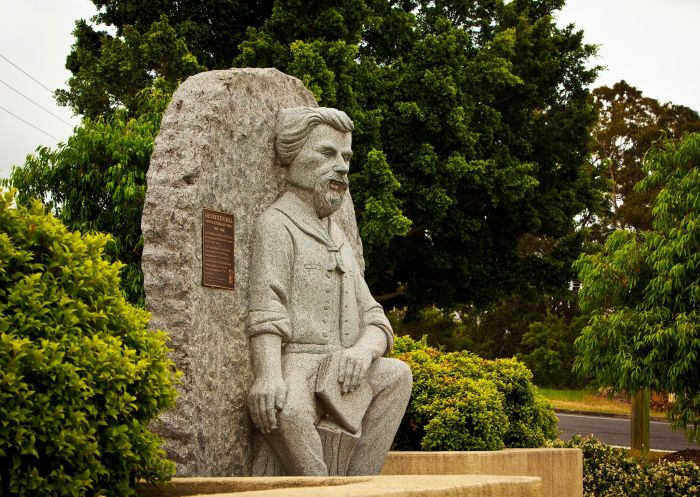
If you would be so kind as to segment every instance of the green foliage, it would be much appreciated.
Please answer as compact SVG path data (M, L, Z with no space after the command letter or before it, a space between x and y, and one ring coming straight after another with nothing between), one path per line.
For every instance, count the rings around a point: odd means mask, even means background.
M507 447L538 447L557 436L556 419L550 405L538 395L531 381L532 375L523 364L514 359L486 360L467 352L443 353L427 345L426 340L416 341L408 337L398 337L395 344L394 356L408 363L412 370L414 381L412 398L396 438L397 449L409 450L495 450Z
M14 208L12 194L0 193L0 494L23 496L131 495L136 480L162 481L173 473L174 464L164 459L159 439L146 428L160 411L174 403L173 364L166 358L165 333L147 331L148 314L126 302L119 288L119 264L105 261L102 250L108 241L104 234L84 235L69 231L37 202Z
M604 179L608 183L600 187L607 192L607 210L596 223L589 223L598 236L602 236L617 228L651 229L653 220L650 207L659 189L635 190L634 185L645 177L642 165L644 156L654 143L663 138L679 138L686 133L700 130L700 115L687 107L670 103L663 104L652 98L643 95L641 91L624 81L620 81L611 87L598 87L593 92L600 117L593 131L593 152L591 160L596 175Z
M690 440L700 440L700 277L697 269L700 263L700 132L688 136L677 142L667 141L650 151L645 160L645 178L637 187L640 192L659 189L652 210L654 231L617 231L610 234L600 252L581 256L575 266L581 279L580 305L584 311L593 312L593 316L576 343L579 354L575 366L582 372L595 375L602 383L633 392L647 388L675 394L675 402L668 415L674 427L685 429Z
M583 451L584 469L584 497L691 497L700 496L700 469L695 463L682 461L676 462L659 461L652 464L643 464L626 455L624 451L605 445L593 437L585 438L576 435L570 442L556 441L549 445L553 447L579 448Z
M205 69L189 51L185 40L177 35L164 15L150 25L147 31L141 32L133 26L127 25L121 27L119 36L113 36L104 31L97 31L84 20L79 20L73 33L76 39L71 52L66 61L66 68L74 74L68 81L69 89L56 91L58 102L71 107L75 112L92 119L111 115L115 110L124 108L131 113L137 113L141 101L140 94L156 82L167 93L172 93L180 81Z
M189 48L200 63L211 69L227 69L230 65L233 53L245 36L247 26L257 26L271 14L272 0L258 0L254 2L235 0L220 0L203 2L199 0L91 0L100 11L96 16L96 22L116 27L117 35L121 35L126 26L133 26L140 32L146 32L165 15L179 37L186 40Z
M406 318L405 313L394 311L389 313L395 333L407 334L416 339L423 337L428 344L446 351L457 351L466 350L488 359L516 357L532 371L534 383L540 387L573 388L586 385L590 378L576 374L572 370L575 356L574 341L587 321L587 317L580 315L573 291L550 296L530 292L525 296L513 295L482 310L471 307L466 307L446 313L434 307L422 309L412 320Z
M413 310L432 305L444 308L465 304L487 305L524 288L568 284L566 264L553 279L554 257L538 257L550 271L536 271L533 257L519 253L522 236L563 240L573 233L575 215L584 210L594 210L597 200L587 167L588 133L596 114L587 88L597 70L585 68L595 49L582 43L582 34L571 27L557 28L553 16L564 0L543 2L532 0L438 1L335 0L311 3L298 0L268 0L249 5L235 0L195 1L92 0L101 10L93 25L81 21L75 30L76 42L66 64L73 74L60 100L89 117L110 116L125 106L128 118L139 115L137 92L159 80L167 93L186 76L200 70L236 66L275 67L302 80L323 105L339 107L349 113L356 125L352 170L359 227L365 243L368 265L367 278L374 293ZM34 177L34 186L48 183L43 177ZM120 233L107 228L116 238Z
M170 98L170 94L156 86L139 94L139 116L130 118L126 109L121 109L108 118L84 119L67 142L54 149L40 147L36 154L28 156L24 166L13 169L9 184L18 189L17 202L23 204L29 203L34 197L43 200L48 208L72 230L109 233L113 239L106 245L106 252L112 260L119 260L125 264L122 270L122 286L129 301L143 306L143 278L140 268L142 245L140 222L146 188L145 179L155 136L158 130L163 111Z
M585 381L572 372L575 356L574 341L580 335L581 331L587 320L587 316L575 315L569 322L563 317L548 313L544 320L531 323L522 338L520 345L520 351L517 356L533 372L533 380L535 384L542 387L561 388L581 385Z

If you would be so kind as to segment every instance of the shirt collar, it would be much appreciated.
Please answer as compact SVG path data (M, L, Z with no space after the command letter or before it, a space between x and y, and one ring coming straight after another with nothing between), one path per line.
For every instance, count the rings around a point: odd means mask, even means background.
M288 191L275 203L273 207L285 215L302 231L326 246L329 252L338 252L343 245L345 237L343 235L342 231L332 219L330 221L330 235L323 224L324 220L319 219L313 207L293 193Z

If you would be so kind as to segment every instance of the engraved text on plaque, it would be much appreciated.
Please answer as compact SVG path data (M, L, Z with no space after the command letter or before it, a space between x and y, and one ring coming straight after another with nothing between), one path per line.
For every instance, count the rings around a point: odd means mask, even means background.
M234 215L215 211L204 208L202 223L202 285L212 287L228 289L233 289L235 281L234 266Z

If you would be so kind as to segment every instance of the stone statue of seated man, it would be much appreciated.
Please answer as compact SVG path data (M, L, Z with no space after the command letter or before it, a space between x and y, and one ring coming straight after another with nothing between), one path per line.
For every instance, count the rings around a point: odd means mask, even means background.
M393 331L381 307L371 296L352 249L341 229L329 217L340 207L347 192L353 123L344 112L329 108L292 108L279 111L275 151L281 165L286 167L287 191L261 214L256 223L251 262L249 314L247 327L255 382L248 393L248 406L252 419L275 462L274 469L258 455L253 469L253 473L314 476L379 474L410 397L412 379L410 368L400 360L381 357L393 347ZM319 396L319 384L327 379L329 398Z

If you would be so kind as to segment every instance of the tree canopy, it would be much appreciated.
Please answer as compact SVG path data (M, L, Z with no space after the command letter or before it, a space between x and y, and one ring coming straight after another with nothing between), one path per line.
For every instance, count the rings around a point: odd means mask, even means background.
M700 133L694 133L677 142L665 141L648 153L644 163L644 178L635 189L638 193L658 189L652 208L653 230L645 231L617 230L608 237L600 252L581 256L576 264L582 284L578 301L583 310L593 312L593 316L576 342L579 354L575 364L579 371L593 374L604 384L636 393L646 388L676 394L669 416L674 426L685 429L690 439L700 442L700 277L697 270L700 265Z
M170 98L169 93L153 88L139 94L138 117L129 117L126 109L119 109L109 117L85 118L65 144L61 144L55 149L40 147L35 154L29 156L23 167L14 169L11 178L13 186L18 189L16 201L28 205L34 197L45 201L47 209L65 222L71 229L83 232L99 232L111 234L111 240L106 246L106 253L111 259L123 262L121 283L127 297L131 302L143 305L143 276L139 265L143 244L141 233L141 216L146 187L145 177L151 155L154 137L159 128L162 113Z
M651 204L657 192L654 188L638 192L633 186L644 178L642 164L644 156L654 143L663 138L679 138L686 133L700 130L700 114L687 107L670 103L662 103L645 95L638 89L623 80L610 87L603 86L595 89L593 93L600 117L593 130L593 143L592 164L596 174L608 183L602 187L607 193L607 212L595 227L603 236L616 228L649 230L652 226Z
M566 285L570 271L551 255L553 247L578 252L573 220L577 213L595 208L598 197L586 166L590 130L597 114L587 87L597 72L586 65L595 48L582 43L582 33L571 26L558 28L552 16L565 0L470 0L466 1L388 0L334 0L322 2L275 0L270 2L93 0L102 9L93 22L78 22L75 43L66 63L72 74L67 92L59 92L59 100L91 119L88 123L117 114L123 119L139 119L139 92L156 84L167 93L190 73L229 65L277 68L302 80L322 105L340 107L356 122L351 184L367 260L367 278L375 295L416 309L431 304L444 308L466 303L484 305L527 286ZM24 190L48 183L45 178L55 161L24 175ZM144 175L148 158L121 166ZM80 174L80 167L70 165L62 174ZM44 192L59 199L61 192L50 188ZM101 204L98 208L115 212L114 204Z

